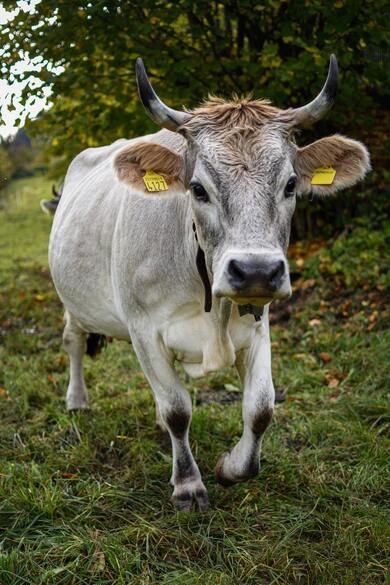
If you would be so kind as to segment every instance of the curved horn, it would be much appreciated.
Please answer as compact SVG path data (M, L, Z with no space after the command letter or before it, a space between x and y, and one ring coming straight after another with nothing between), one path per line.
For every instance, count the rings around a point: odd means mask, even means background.
M338 67L337 60L334 54L331 54L327 79L321 91L317 97L307 105L289 111L292 116L292 126L309 126L323 117L332 107L335 101L337 92L338 78Z
M136 77L139 95L142 103L145 108L147 113L152 120L159 125L172 131L176 131L178 127L182 125L191 118L191 115L184 112L174 110L165 105L159 98L155 92L148 78L143 62L142 58L136 58Z

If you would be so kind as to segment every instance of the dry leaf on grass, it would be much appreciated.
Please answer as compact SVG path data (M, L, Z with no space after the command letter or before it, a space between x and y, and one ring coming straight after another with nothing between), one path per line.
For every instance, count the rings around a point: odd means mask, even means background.
M326 364L329 363L332 359L332 358L329 353L325 352L321 352L320 351L319 356L322 362Z
M328 387L331 388L335 388L339 385L340 381L336 378L332 378L328 379Z

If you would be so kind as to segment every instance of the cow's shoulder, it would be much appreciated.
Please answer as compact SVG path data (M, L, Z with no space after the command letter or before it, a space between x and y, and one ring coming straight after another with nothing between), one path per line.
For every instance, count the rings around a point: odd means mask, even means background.
M72 161L68 169L66 177L66 182L78 176L83 175L93 169L105 162L109 161L115 153L125 146L132 143L132 140L122 139L118 139L112 144L99 147L91 147L84 150L77 155Z

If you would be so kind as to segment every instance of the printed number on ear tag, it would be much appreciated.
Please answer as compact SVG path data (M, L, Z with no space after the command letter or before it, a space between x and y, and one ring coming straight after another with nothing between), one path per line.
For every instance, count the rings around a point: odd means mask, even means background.
M147 190L150 192L155 192L164 191L168 190L168 187L164 177L154 172L149 170L144 174L143 180Z
M329 166L316 169L312 177L311 182L312 185L331 185L333 182L336 175L336 170L332 166Z

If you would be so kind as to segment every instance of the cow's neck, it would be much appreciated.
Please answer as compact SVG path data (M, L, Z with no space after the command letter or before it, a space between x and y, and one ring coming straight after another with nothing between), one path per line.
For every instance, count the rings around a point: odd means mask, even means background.
M186 206L186 219L184 223L182 236L182 248L185 261L190 264L188 274L202 284L202 295L200 299L203 312L205 308L210 310L204 313L206 319L210 319L213 325L214 334L208 341L205 348L203 362L203 368L205 372L214 370L224 366L233 364L235 360L234 349L229 332L229 325L232 309L232 303L227 299L217 299L211 295L211 285L206 282L206 275L212 281L212 276L205 265L199 266L203 261L199 254L199 245L193 228L194 224L190 202L188 198L183 204ZM167 147L181 155L185 154L186 140L180 135L167 130L163 130L147 138L152 141Z

